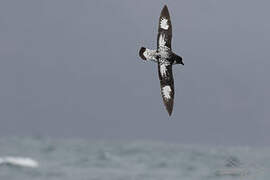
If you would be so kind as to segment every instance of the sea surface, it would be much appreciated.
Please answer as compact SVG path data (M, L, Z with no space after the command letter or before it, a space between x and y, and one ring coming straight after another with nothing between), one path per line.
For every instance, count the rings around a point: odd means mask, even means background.
M74 139L54 139L37 137L35 138L11 138L0 138L0 180L270 180L270 148L230 147L219 147L199 145L185 145L160 142L146 141L109 141Z

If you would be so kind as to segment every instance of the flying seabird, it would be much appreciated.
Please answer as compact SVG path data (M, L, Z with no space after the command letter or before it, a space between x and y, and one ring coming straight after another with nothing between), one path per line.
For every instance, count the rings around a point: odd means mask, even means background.
M184 65L182 58L174 53L171 48L172 31L172 27L169 12L167 6L165 5L162 10L160 16L159 21L157 41L157 50L153 50L143 47L140 48L139 54L142 59L146 61L155 61L158 65L158 72L160 81L161 93L165 107L166 106L169 116L171 115L173 109L174 97L174 82L172 70L172 65L176 64L180 64Z

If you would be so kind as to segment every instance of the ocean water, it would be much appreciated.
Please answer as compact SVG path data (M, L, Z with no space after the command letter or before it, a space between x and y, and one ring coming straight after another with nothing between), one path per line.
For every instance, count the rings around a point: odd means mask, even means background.
M59 139L37 138L0 138L0 180L270 180L270 148L229 147L219 147L196 145L185 145L146 141L113 142L109 141L99 141L76 139Z

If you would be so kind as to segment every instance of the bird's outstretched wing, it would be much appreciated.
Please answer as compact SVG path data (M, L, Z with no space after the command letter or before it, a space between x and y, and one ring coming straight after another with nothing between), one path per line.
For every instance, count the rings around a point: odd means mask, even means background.
M161 93L163 100L165 106L170 116L173 110L174 98L174 82L172 70L172 66L173 65L164 63L161 61L162 62L158 62L158 67L159 77L160 81Z
M159 47L164 47L164 46L170 49L171 49L172 30L172 27L169 12L167 6L165 5L162 10L160 16L159 20L159 24L157 40L157 49L161 48Z

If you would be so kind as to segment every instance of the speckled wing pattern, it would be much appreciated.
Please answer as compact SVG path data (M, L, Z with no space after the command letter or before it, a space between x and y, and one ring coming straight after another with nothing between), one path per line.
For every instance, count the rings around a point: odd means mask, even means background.
M165 46L171 49L172 31L172 27L169 12L167 6L165 5L160 15L159 22L158 30L157 43L157 48L161 47L160 46L160 36L162 35L164 37L165 41Z
M162 10L159 20L158 32L157 41L157 48L162 55L158 62L158 68L160 83L161 91L161 95L163 99L164 104L170 116L173 110L174 98L174 82L172 70L172 64L167 60L171 57L169 57L169 51L171 50L172 28L169 12L167 7L166 4Z
M174 82L172 70L172 65L168 65L164 64L160 65L160 62L158 68L160 82L161 92L161 93L163 100L165 106L170 116L172 112L173 111L174 97ZM166 72L165 70L166 68ZM162 69L163 68L165 69Z
M139 55L143 60L148 61L155 61L158 65L158 73L160 82L161 94L164 104L168 112L169 116L171 116L173 110L174 102L174 82L172 70L172 65L176 64L180 64L184 65L183 60L182 62L182 57L177 55L171 50L172 32L172 28L170 16L167 6L165 5L162 10L159 19L158 26L157 45L157 49L155 50L148 49L142 46L139 51Z

